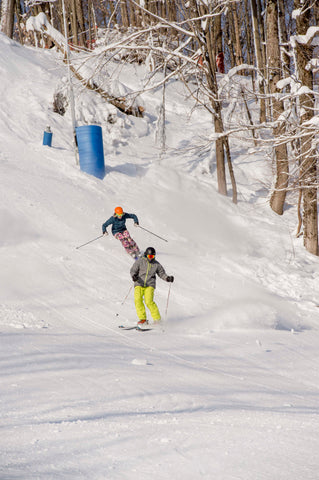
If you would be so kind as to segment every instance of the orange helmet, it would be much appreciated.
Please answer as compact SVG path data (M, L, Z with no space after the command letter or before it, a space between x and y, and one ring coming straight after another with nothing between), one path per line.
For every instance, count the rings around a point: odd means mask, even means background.
M119 206L115 208L114 213L116 214L123 215L124 212L123 211L122 207L119 207Z

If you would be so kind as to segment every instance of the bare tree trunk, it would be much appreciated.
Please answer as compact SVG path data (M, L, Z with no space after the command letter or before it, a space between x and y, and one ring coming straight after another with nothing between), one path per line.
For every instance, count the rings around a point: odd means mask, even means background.
M237 204L237 187L233 168L231 160L231 157L229 143L229 138L225 136L224 141L224 145L226 153L228 167L233 191L232 200L234 204Z
M248 120L251 127L252 137L254 138L254 142L255 146L257 146L256 135L254 127L254 125L251 113L248 106L245 94L244 88L241 89L241 94L244 104L247 115Z
M279 21L280 31L280 36L279 34L281 48L282 66L283 76L288 76L290 73L290 57L288 53L288 39L286 26L285 21L285 17L286 13L285 9L284 0L278 0Z
M131 13L131 26L135 28L137 28L141 26L140 11L139 9L133 7L131 3L130 7Z
M72 24L72 2L75 0L67 0L65 3L66 26L66 32L64 28L64 23L62 14L61 14L63 29L64 35L68 42L69 43L73 43L73 39L72 37L73 33Z
M114 2L109 0L110 16L113 20L111 20L115 23L116 23L114 19L115 17L115 7ZM109 22L106 22L106 24L109 28L110 26L111 28L112 22L109 26Z
M220 102L218 100L218 90L216 74L216 65L215 58L213 55L213 42L211 25L213 20L211 18L207 20L206 25L203 32L203 27L201 23L198 24L198 34L203 33L205 40L204 44L202 44L203 56L208 58L207 65L207 73L206 77L209 88L212 94L211 100L214 120L215 133L224 133L224 129L222 119ZM216 149L216 162L218 186L218 190L220 194L227 195L227 188L225 168L224 141L222 137L215 141ZM206 5L200 5L198 14L203 15L209 13Z
M177 21L177 9L176 2L173 0L169 0L168 3L169 3L168 8L168 21Z
M228 11L225 16L225 27L224 34L226 38L226 43L229 51L230 59L230 67L232 68L234 67L236 62L234 53L232 37L233 38L231 24L232 26L232 19L230 15L229 11Z
M278 99L276 86L281 76L281 65L279 41L278 18L278 13L277 0L267 0L267 58L268 66L269 86L270 92L273 96L271 101L272 113L272 121L276 122L284 111L284 104ZM289 171L287 148L286 143L280 143L274 146L276 165L276 177L275 188L270 201L271 208L279 215L283 214L287 188ZM274 135L276 140L282 132L284 128L283 122L280 122L273 130Z
M63 16L62 9L62 1L60 0L58 0L57 5L56 15L56 19L55 19L58 24L60 28L54 27L57 29L63 34L65 35L64 28Z
M218 190L219 193L226 196L227 194L226 174L225 169L224 147L224 143L223 138L215 140L216 160ZM223 133L223 127L220 120L217 116L214 116L214 121L215 133Z
M76 0L76 15L78 31L78 44L83 47L87 46L87 42L86 40L89 36L90 35L87 36L85 32L85 23L83 9L82 0ZM88 19L90 19L92 6L92 2L90 0L88 3ZM90 32L90 25L90 21L88 27Z
M213 44L215 48L214 49L214 59L218 53L223 51L223 46L222 37L223 35L221 23L221 15L217 15L214 19L214 40Z
M317 189L315 185L317 178L317 163L316 152L312 152L312 155L309 156L309 152L312 148L312 144L313 137L312 135L302 141L302 147L301 154L303 158L301 172L303 188L303 214L304 236L304 244L307 250L314 255L318 255L318 224L317 201Z
M261 35L260 33L258 19L257 5L256 0L251 0L252 13L253 29L254 37L255 51L257 67L263 75L264 73L264 67L262 49ZM266 105L264 96L265 94L264 81L260 79L259 84L259 91L261 95L260 102L260 122L263 123L266 121Z
M15 0L2 0L1 9L1 19L0 28L1 32L2 32L10 38L13 38L14 24L15 4Z
M229 48L231 51L231 62L232 68L236 66L237 66L237 62L236 41L236 35L235 31L234 18L232 9L229 9L229 11L227 14L228 25L229 37Z
M88 24L87 47L92 50L95 32L94 23L94 19L92 14L93 10L93 4L92 0L88 0L88 16L87 20Z
M301 116L300 114L301 126L300 150L301 164L300 173L303 198L303 210L304 242L305 248L314 255L318 255L318 223L317 200L317 152L313 140L314 136L309 126L303 125L313 117L315 104L314 95L310 93L305 93L299 96ZM309 39L307 44L300 44L297 40L295 49L296 65L298 78L302 85L313 91L313 75L311 70L306 67L313 54L313 48ZM295 0L294 4L294 8L301 11L296 19L297 35L305 35L310 25L310 0Z
M72 38L71 43L76 46L78 45L78 35L77 20L76 1L77 0L71 0L70 9L69 13L71 20Z
M121 14L122 20L122 24L124 28L128 28L129 26L128 12L126 0L120 0Z
M22 45L24 44L24 37L21 26L21 16L22 18L21 11L21 6L19 3L15 2L15 13L17 21L16 22L19 35L19 40Z
M262 1L264 4L264 0L254 0L256 1L257 11L257 16L258 22L261 41L261 46L260 44L261 49L262 59L262 63L265 67L266 63L266 49L265 44L266 46L264 24L262 12L263 8Z
M234 3L231 3L231 8L233 19L234 30L235 40L236 63L236 67L242 64L243 63L243 59L242 55L240 38L239 29L239 24L237 12L237 5L234 1Z
M252 52L253 48L252 49L251 28L250 17L249 13L248 0L244 0L244 20L246 41L247 61L248 65L252 65L253 63L252 57L253 58ZM254 73L255 72L251 71L252 82L253 86L253 90L255 91Z

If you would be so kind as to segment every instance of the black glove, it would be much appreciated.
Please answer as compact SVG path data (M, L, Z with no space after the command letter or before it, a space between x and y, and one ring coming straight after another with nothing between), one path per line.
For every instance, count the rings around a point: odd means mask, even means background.
M166 280L168 282L174 282L174 276L168 276Z
M135 283L138 279L138 276L139 275L135 274L132 276L132 279Z

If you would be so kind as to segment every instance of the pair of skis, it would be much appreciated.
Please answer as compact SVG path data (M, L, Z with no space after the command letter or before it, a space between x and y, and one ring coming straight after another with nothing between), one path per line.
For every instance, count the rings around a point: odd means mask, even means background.
M120 328L123 330L135 330L143 332L152 330L152 328L150 327L144 327L139 325L131 326L119 325L119 329Z

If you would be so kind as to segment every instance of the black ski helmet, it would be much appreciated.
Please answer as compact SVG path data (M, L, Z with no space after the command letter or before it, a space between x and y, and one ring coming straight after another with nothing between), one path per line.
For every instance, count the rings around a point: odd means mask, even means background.
M145 251L144 256L147 257L147 255L154 255L155 257L156 253L156 252L154 248L152 247L148 247Z

